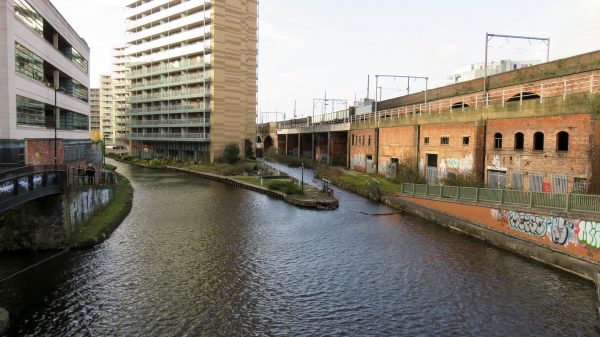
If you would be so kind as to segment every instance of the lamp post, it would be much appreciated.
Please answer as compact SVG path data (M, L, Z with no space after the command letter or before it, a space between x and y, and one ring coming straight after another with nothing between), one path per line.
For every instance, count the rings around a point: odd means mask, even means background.
M65 90L64 88L60 87L56 88L55 86L54 91L54 142L54 165L57 165L57 134L58 120L59 122L58 115L57 96L57 92L64 92Z

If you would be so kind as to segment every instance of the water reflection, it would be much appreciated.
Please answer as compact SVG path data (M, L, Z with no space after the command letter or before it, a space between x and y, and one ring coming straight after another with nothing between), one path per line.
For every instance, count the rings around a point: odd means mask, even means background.
M359 213L387 213L393 210L336 189L342 205L338 211L322 212L299 209L263 195L180 174L116 164L121 172L130 177L135 189L134 204L130 215L108 241L89 251L71 252L0 286L0 304L11 311L13 322L10 333L17 336L38 335L81 336L114 335L122 336L271 335L563 335L591 335L596 321L594 290L592 285L573 277L449 231L426 221L406 215L371 216ZM29 262L24 259L1 259L0 273L5 273Z

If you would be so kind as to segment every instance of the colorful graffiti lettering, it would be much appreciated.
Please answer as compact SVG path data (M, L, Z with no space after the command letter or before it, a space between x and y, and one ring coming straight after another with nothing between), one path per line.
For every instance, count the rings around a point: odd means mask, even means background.
M578 227L578 237L579 241L586 244L591 247L596 249L600 248L600 223L589 221L580 221Z
M585 242L590 246L596 248L600 248L600 223L582 221L580 222L563 218L558 216L545 216L521 212L492 209L491 214L492 217L503 224L507 223L509 227L524 233L541 237L548 235L552 243L559 245L567 245L571 237L573 237L572 241L578 241ZM590 225L582 225L590 222ZM575 226L579 222L579 227Z
M556 244L565 245L569 238L570 233L574 230L574 223L561 217L550 217L548 224L550 227L550 236L553 243Z
M532 214L524 213L513 211L509 211L508 218L508 223L510 227L517 230L525 233L542 237L546 235L547 231L546 219L545 217Z

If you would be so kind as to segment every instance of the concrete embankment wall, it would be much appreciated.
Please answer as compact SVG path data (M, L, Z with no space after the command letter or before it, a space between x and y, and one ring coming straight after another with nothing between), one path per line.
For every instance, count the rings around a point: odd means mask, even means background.
M596 281L597 274L600 273L600 222L585 216L574 218L566 214L564 216L541 211L512 209L504 205L500 207L465 204L451 201L426 199L408 196L385 197L383 201L389 205L406 211L504 248L539 261L570 272L592 281Z
M109 203L112 198L112 190L108 188L102 189L91 189L83 191L71 192L60 195L50 196L34 200L4 212L0 214L0 251L9 250L16 250L59 249L69 246L73 234L77 232L80 224Z

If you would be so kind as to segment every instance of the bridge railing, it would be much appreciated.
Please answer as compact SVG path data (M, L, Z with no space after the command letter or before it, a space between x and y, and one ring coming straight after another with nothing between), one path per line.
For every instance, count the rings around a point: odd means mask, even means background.
M33 166L28 166L4 171L0 172L0 212L20 204L24 202L48 195L60 193L64 191L67 177L65 165L37 165Z
M596 195L549 193L530 192L515 190L449 186L403 183L401 187L401 194L430 198L473 202L479 204L517 206L531 208L551 209L558 210L596 213L600 213L600 195Z

